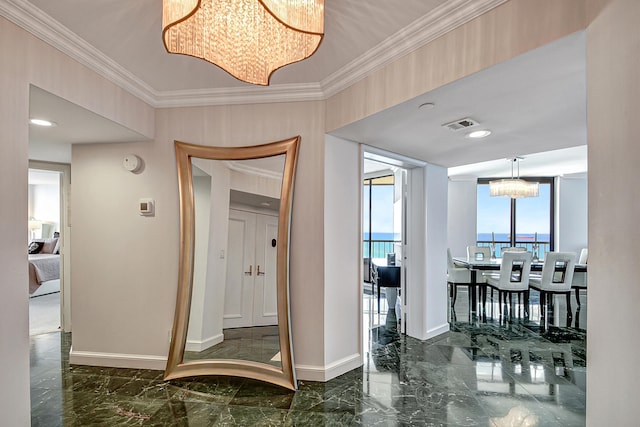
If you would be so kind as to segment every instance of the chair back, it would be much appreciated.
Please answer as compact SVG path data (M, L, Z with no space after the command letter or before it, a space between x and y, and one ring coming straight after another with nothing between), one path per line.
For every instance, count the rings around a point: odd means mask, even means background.
M447 248L447 263L448 271L449 271L455 268L455 266L452 255L450 249L451 248Z
M582 248L578 260L578 264L587 264L588 260L588 248Z
M571 290L574 273L576 256L575 252L547 252L545 256L540 285L541 289L549 291L567 291Z
M491 260L491 250L489 247L471 246L467 246L467 256L469 260Z
M528 289L530 272L531 267L532 253L525 251L520 251L516 252L507 252L503 254L500 271L499 288L505 290L524 290Z

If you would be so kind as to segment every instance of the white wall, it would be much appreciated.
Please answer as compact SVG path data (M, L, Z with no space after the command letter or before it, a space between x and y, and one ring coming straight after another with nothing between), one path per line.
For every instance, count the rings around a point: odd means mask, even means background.
M459 178L449 179L448 186L448 215L447 226L448 238L447 242L453 256L462 256L466 255L466 249L468 245L474 245L477 238L477 178L474 177L470 178Z
M447 314L446 250L447 246L447 229L443 226L447 220L447 195L448 189L447 168L428 164L426 166L409 170L409 200L407 254L408 259L407 264L406 298L407 334L413 337L424 340L438 335L449 330Z
M205 304L205 293L207 289L207 272L209 248L209 226L211 214L211 176L194 176L193 181L194 209L195 215L195 230L193 277L192 298L187 335L186 351L201 351L206 348L203 344L210 338L204 334L204 313L207 308ZM221 329L218 335L222 335Z
M640 189L637 185L640 150L637 133L638 113L640 109L640 32L638 26L640 3L636 0L593 0L587 2L591 19L587 32L587 60L589 203L589 292L587 351L587 423L591 426L625 426L638 425L640 410L638 403L638 386L640 382L640 373L637 368L640 343L638 336L640 289L638 277L638 243L640 236L637 217L640 210Z
M361 233L362 225L360 216L362 199L361 151L358 144L327 135L325 141L324 202L324 263L325 361L329 371L321 379L330 378L362 365L362 333L362 286Z
M582 248L587 248L588 218L588 195L587 174L575 174L556 178L557 184L556 211L557 209L555 250L574 252L579 255Z
M48 222L54 224L54 231L59 231L60 215L60 188L59 184L39 184L35 185L30 185L30 190L33 194L32 209L31 215L38 220Z

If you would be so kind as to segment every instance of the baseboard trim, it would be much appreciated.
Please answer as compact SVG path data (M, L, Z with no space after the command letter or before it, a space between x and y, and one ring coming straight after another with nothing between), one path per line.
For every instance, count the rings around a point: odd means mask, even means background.
M302 380L310 381L325 382L345 373L362 366L363 363L361 354L357 353L341 359L325 366L303 365L297 364L295 365L297 379Z
M71 348L69 355L69 360L70 364L110 367L138 369L165 370L167 361L167 357L162 356L129 354L107 353L98 352L76 351Z
M425 339L430 339L444 333L448 332L450 329L450 325L449 323L445 323L435 328L429 329L427 332Z
M222 333L208 338L203 341L197 341L193 340L187 341L185 348L186 351L194 351L199 352L207 349L211 347L224 341L224 336Z

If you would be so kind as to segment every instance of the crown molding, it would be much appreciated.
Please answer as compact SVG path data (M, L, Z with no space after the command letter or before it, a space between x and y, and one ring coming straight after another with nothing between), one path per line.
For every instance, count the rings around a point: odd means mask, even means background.
M219 105L248 104L311 101L317 101L325 98L319 83L304 83L302 84L285 84L262 87L235 87L214 89L170 91L161 92L156 99L155 106L159 108L204 106Z
M158 108L259 103L312 101L323 100L354 84L382 67L407 54L416 50L455 28L510 0L449 0L429 14L421 17L320 82L312 83L275 85L264 87L244 87L173 91L157 91L63 25L26 0L0 0L0 14L15 24L152 106Z
M390 63L414 51L454 29L472 20L509 0L448 0L428 14L423 16L383 41L379 44L321 81L321 85L325 98L332 96L357 82Z
M231 171L232 170L244 174L266 178L277 180L282 180L283 177L281 172L278 172L260 168L241 163L237 161L223 161Z
M46 43L64 53L145 102L154 105L157 95L151 87L63 25L26 0L5 0L0 2L0 14Z

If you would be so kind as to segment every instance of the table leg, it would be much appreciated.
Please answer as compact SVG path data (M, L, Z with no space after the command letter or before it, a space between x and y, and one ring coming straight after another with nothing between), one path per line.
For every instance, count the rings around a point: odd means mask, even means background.
M471 310L470 310L472 314L475 314L477 310L476 306L477 304L477 297L476 293L477 283L477 272L474 268L471 271L471 282L472 282L470 286L471 298Z

